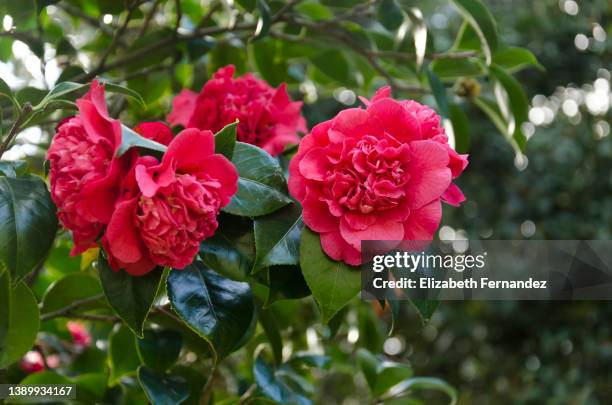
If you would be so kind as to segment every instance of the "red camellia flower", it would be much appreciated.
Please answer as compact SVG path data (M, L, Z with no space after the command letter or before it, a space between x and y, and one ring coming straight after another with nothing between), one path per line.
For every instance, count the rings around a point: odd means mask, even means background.
M122 268L132 275L144 275L158 265L181 269L191 263L202 241L213 235L218 225L217 218L220 209L228 204L237 190L238 175L235 167L222 155L214 153L214 136L212 132L190 128L182 131L170 142L161 162L150 156L138 157L123 183L123 193L108 226L102 242L109 257L109 262L115 270Z
M285 83L275 89L263 81L259 80L249 73L234 79L234 65L229 65L218 70L204 86L199 94L189 90L183 90L173 101L173 108L167 120L173 125L181 125L216 132L238 119L237 140L259 146L273 155L281 153L287 144L299 142L298 131L306 132L306 121L301 115L301 102L292 102L287 93Z
M72 337L75 347L80 350L84 349L90 345L92 340L91 336L83 323L72 321L68 321L66 326Z
M39 372L45 369L44 361L42 355L37 351L28 351L21 360L19 364L21 370L28 374Z
M112 159L121 143L121 123L109 117L105 100L104 86L95 80L86 95L76 101L79 111L78 115L65 120L60 124L49 148L47 157L50 162L50 174L51 196L58 209L58 217L64 227L72 231L74 242L73 255L81 253L94 245L104 225L110 220L115 201L119 194L118 181L124 171L125 160Z
M159 143L167 146L171 142L173 138L173 134L171 128L162 122L144 122L134 127L134 131L144 137L150 139Z
M331 120L319 124L302 140L297 153L290 163L289 191L303 206L303 220L310 229L320 234L322 248L331 258L355 265L361 264L361 240L431 240L441 221L441 200L457 206L464 200L463 194L452 182L467 166L467 155L459 155L449 146L439 118L433 110L414 101L397 101L390 98L390 88L382 88L370 101L363 99L366 109L356 108L344 110Z

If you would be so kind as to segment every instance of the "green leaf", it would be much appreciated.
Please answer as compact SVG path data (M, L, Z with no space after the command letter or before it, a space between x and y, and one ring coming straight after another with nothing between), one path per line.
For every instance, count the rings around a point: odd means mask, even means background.
M13 284L20 280L43 262L55 238L57 227L57 219L55 209L46 186L41 178L31 175L26 175L18 178L0 177L0 268L4 268L10 271Z
M302 233L300 252L300 262L303 275L320 309L323 323L327 323L334 315L359 293L361 285L360 273L358 268L354 268L340 261L334 261L322 251L319 235L305 227Z
M109 92L115 93L122 94L131 98L138 102L138 103L143 109L146 108L146 104L142 96L137 92L133 90L123 86L113 83L105 82L104 85L105 89Z
M237 142L234 155L232 161L239 172L238 189L229 205L225 207L222 211L236 215L254 217L270 213L292 202L287 195L287 189L282 170L277 160L261 149L253 145Z
M434 299L410 299L410 301L417 311L423 323L427 322L431 317L439 305L439 301Z
M481 97L476 97L472 99L472 102L480 108L489 118L492 122L497 128L504 136L508 137L508 125L495 103L485 98Z
M382 0L379 4L377 8L377 15L378 19L382 24L386 28L391 31L396 31L402 24L404 19L402 10L396 0Z
M369 387L371 392L375 390L378 370L380 362L376 356L375 356L365 348L360 348L357 350L356 357L357 363L364 376Z
M253 260L255 253L253 239L252 223L250 219L222 213L218 218L219 226L214 235L201 243L200 247L199 254L206 266L221 274L226 277L234 279L243 280L247 274L251 271Z
M377 397L381 395L394 386L404 380L412 377L413 371L410 365L387 361L384 361L379 364L377 371L377 375L374 389L373 390L373 394Z
M3 96L8 98L13 104L16 108L19 108L19 104L16 99L12 91L6 82L1 78L0 79L0 96Z
M267 35L270 30L271 24L271 18L269 5L268 5L266 0L257 0L257 7L259 11L259 17L254 36L253 41L259 40Z
M6 270L0 269L0 353L4 353L6 339L8 335L10 323L11 293L12 293L11 288L10 273Z
M143 137L131 129L124 125L121 125L122 133L122 142L117 152L117 157L121 156L131 148L135 147L157 152L163 153L167 150L166 146L144 137Z
M443 117L448 118L450 114L449 111L449 105L445 86L443 84L437 76L432 70L428 68L427 73L428 80L440 113Z
M526 138L522 131L522 124L528 120L529 102L524 90L518 81L500 67L493 64L490 68L492 74L499 82L507 94L507 98L503 97L498 97L498 101L502 112L507 111L511 112L512 117L509 121L508 133L511 134L513 139L521 150L524 151L526 144Z
M537 60L534 54L529 49L518 47L509 47L498 51L493 56L493 63L503 68L509 73L514 73L527 67L532 66L544 71L544 68Z
M177 331L169 329L148 329L144 331L144 337L141 339L137 339L137 345L138 353L144 364L153 369L160 371L164 371L172 366L177 360L181 351L182 345L182 335Z
M349 79L350 69L350 65L345 55L338 49L330 49L316 55L312 60L313 65L328 77L341 83L345 82Z
M491 64L492 55L496 50L499 42L496 23L488 8L483 4L481 0L452 0L455 5L469 24L474 28L480 39L482 44L482 48L486 58L487 63Z
M37 88L28 86L19 90L15 93L15 97L20 104L24 104L28 101L31 105L35 105L41 102L47 94L48 91Z
M263 329L267 337L273 352L275 363L278 367L282 362L282 351L283 345L278 323L277 322L272 311L268 309L259 309L259 322Z
M100 278L103 290L110 305L117 314L130 328L139 337L143 337L143 325L153 303L159 286L162 273L161 269L156 269L143 276L132 276L122 270L116 272L112 270L101 251L98 260L98 266Z
M484 67L480 59L476 58L455 59L451 58L440 58L431 62L430 67L431 71L437 75L441 80L453 81L462 77L477 77L482 76L486 73Z
M412 390L421 389L436 390L445 393L451 400L450 404L453 405L457 403L458 399L457 391L450 385L441 379L429 377L413 377L415 378L410 378L402 382L391 388L385 396L380 399L386 399L395 397L407 391Z
M63 82L55 85L53 89L49 91L41 101L35 106L32 108L36 111L42 109L52 100L58 99L63 96L70 93L81 89L88 86L87 84L78 83L70 82Z
M106 375L97 373L89 374L84 374L73 378L69 378L52 371L43 371L29 375L20 382L20 385L30 385L53 384L65 385L68 384L76 384L76 395L77 403L87 404L100 403L106 387ZM18 404L23 402L18 401L14 401ZM31 403L24 401L23 403Z
M455 143L455 150L459 153L463 154L468 152L470 143L470 126L468 117L461 107L455 104L450 104L450 118L453 128Z
M273 86L277 86L288 80L288 65L286 59L281 57L281 47L279 42L268 37L266 38L249 44L249 53L252 57L258 73L268 82Z
M329 20L333 18L333 13L326 7L315 0L310 0L298 3L294 8L300 13L315 21L324 21Z
M260 217L254 220L254 233L256 249L256 255L252 272L254 273L259 271L266 267L280 265L295 265L299 264L299 246L303 224L300 208L293 204L266 216Z
M190 396L182 403L186 405L199 405L201 396L206 383L207 375L203 373L200 370L182 365L177 365L170 370L170 374L182 377L186 380L190 388Z
M246 336L251 332L251 328L255 319L255 311L251 289L248 283L234 281L223 277L211 270L206 268L201 262L194 262L183 270L174 270L170 272L167 281L168 296L172 306L178 315L194 330L201 336L208 341L219 359L236 350L243 344Z
M109 336L108 361L110 370L109 385L113 386L119 383L122 377L129 375L134 375L141 363L140 359L136 350L135 339L134 335L128 327L122 324L117 324Z
M227 125L215 134L215 153L224 155L227 159L232 160L236 143L236 137L237 139L236 131L238 123L238 119L232 123Z
M299 267L297 266L274 266L267 269L267 276L268 294L265 305L267 306L278 300L287 299L299 299L311 295L311 292Z
M36 299L34 295L24 282L19 282L12 291L10 295L10 299L8 329L4 338L4 347L0 348L0 369L6 368L9 365L19 360L34 344L39 328L39 312Z
M267 364L261 355L257 357L254 365L253 372L254 378L257 385L264 395L277 403L286 404L310 404L311 402L306 398L301 395L294 392L277 374L274 369Z
M330 367L331 363L331 359L329 356L314 354L306 352L298 352L293 355L286 363L293 364L302 364L311 367L326 369Z
M160 372L141 366L138 370L138 379L148 399L155 405L174 405L179 404L186 400L190 394L190 387L186 380L181 376L168 374Z
M54 282L47 290L43 298L42 303L41 313L45 314L67 306L77 301L93 297L102 293L102 289L98 280L90 275L83 273L78 273L74 274L70 274ZM106 306L103 299L101 299L86 305L80 305L78 311L84 311Z
M22 175L26 173L27 167L27 162L23 161L0 161L0 174L5 176L14 178Z

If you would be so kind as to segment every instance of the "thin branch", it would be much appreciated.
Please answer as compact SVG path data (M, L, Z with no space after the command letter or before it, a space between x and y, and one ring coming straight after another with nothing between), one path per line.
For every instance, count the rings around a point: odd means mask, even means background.
M110 55L115 49L118 43L125 32L134 12L137 8L140 2L136 1L128 8L126 17L124 22L114 34L112 38L111 43L107 46L105 50L101 56L96 67L91 73L95 76L100 73L104 69L107 59Z
M72 318L76 315L80 316L84 314L74 314L74 310L78 309L79 307L93 303L103 298L104 298L104 294L100 294L93 296L74 301L70 304L64 307L54 311L41 315L40 320L44 321L58 317L65 317L69 314Z
M443 52L427 54L425 56L426 59L434 60L439 59L462 59L476 56L480 53L477 51L459 51L457 52ZM379 57L395 59L402 60L414 60L416 56L414 53L408 53L393 51L368 51L369 54L374 57Z
M68 14L78 18L86 22L90 25L101 30L105 34L111 36L113 35L113 30L107 25L102 22L98 19L89 15L81 10L81 9L65 2L61 2L56 5L64 10Z
M75 313L69 312L60 316L60 317L74 319L106 322L113 323L121 322L119 317L110 315L95 314ZM42 316L41 319L42 321Z
M11 144L14 139L20 131L22 125L28 120L29 116L32 111L32 107L30 103L26 102L23 106L17 118L13 124L7 136L4 141L0 146L0 159L6 150L7 151Z
M157 11L158 8L161 0L156 0L149 11L146 15L142 26L138 34L138 37L142 37L146 32L148 28L153 17Z
M212 18L213 14L221 8L221 4L218 2L211 6L209 10L201 19L196 27L196 31L197 31L205 27L209 22Z

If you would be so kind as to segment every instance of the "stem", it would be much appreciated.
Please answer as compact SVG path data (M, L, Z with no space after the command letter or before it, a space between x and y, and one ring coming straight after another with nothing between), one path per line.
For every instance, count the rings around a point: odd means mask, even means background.
M77 300L66 306L57 310L41 315L40 320L44 321L59 317L81 317L86 314L77 314L73 312L73 311L81 306L89 304L97 301L104 298L104 294L99 294L97 295ZM97 319L100 316L96 316Z
M12 142L19 132L24 122L26 122L29 116L32 111L32 107L30 103L26 102L23 106L17 118L13 124L5 140L0 146L0 158L9 148Z
M217 357L215 353L213 356L213 363L211 368L210 375L202 391L202 394L200 398L200 405L208 405L209 401L212 394L213 382L217 368Z

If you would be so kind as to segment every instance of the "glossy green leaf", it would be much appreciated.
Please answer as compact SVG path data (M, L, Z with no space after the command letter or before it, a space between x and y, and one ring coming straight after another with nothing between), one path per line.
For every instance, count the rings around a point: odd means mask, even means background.
M26 175L17 178L5 177L0 177L0 267L10 270L13 284L20 280L43 262L55 238L58 224L55 209L46 186L41 178L31 175Z
M102 289L100 284L97 279L88 274L82 273L70 274L53 283L46 291L42 301L41 313L45 314L67 306L77 301L93 297L102 293ZM104 298L86 305L80 305L78 310L81 311L98 308L106 306Z
M303 275L320 309L323 323L327 323L335 314L359 293L361 285L360 271L340 261L334 261L325 254L321 247L319 235L304 227L302 234L300 252L300 262Z
M377 371L376 381L374 386L373 393L376 396L380 396L394 386L404 380L412 377L413 371L410 365L387 361L384 361L379 364Z
M271 25L271 21L270 8L266 0L256 0L259 16L253 40L253 42L266 36L270 30Z
M496 127L504 136L508 136L508 125L495 103L488 99L483 97L476 97L472 99L472 102L482 110L489 118Z
M496 51L499 41L496 22L488 9L481 0L452 0L468 23L472 26L481 40L483 51L489 64L492 58L492 54Z
M508 130L514 140L519 147L521 151L524 151L526 144L526 138L522 131L522 124L528 120L529 101L523 88L517 80L498 66L492 65L490 68L492 74L499 82L507 94L507 98L498 98L501 107L507 101L509 105L502 108L502 112L507 108L511 113L513 118L510 122Z
M122 142L117 152L117 157L121 156L131 148L135 147L145 149L151 151L164 153L167 149L166 146L144 137L140 135L128 127L124 125L121 126L122 132Z
M172 366L177 360L181 351L182 345L182 335L177 331L169 329L148 329L144 331L144 337L141 339L137 339L137 343L138 353L143 362L143 364L155 370L164 371Z
M252 225L252 221L250 219L222 213L218 218L219 226L217 230L213 236L203 241L200 246L199 254L206 266L226 277L239 280L243 280L251 270L255 253L254 248Z
M297 205L293 204L268 215L254 219L254 233L256 249L256 255L253 267L253 272L259 271L266 267L280 265L295 265L299 264L299 246L303 225L301 211Z
M236 215L254 217L270 213L292 202L288 196L285 179L278 161L263 150L253 145L237 142L232 161L239 172L238 189L229 205L225 207L222 211Z
M456 390L450 385L441 379L429 377L414 377L403 381L391 388L388 392L382 399L392 398L410 390L436 390L445 393L450 399L450 405L456 404L458 400L458 395Z
M208 375L204 374L198 369L181 365L176 365L170 370L170 374L182 377L186 380L190 388L190 396L181 404L190 405L200 405L200 399L207 380Z
M100 278L103 290L110 305L117 314L130 328L137 336L142 337L143 324L149 312L154 300L159 286L162 273L161 269L156 269L143 276L132 276L122 270L116 272L111 269L103 254L99 254L98 265Z
M148 399L155 405L174 405L179 404L186 400L190 394L190 388L188 383L183 377L160 372L141 366L138 370L138 379Z
M478 34L474 28L466 21L464 21L458 33L454 44L453 45L452 50L465 51L465 50L480 51L481 49L481 42Z
M298 3L295 7L295 10L311 19L315 21L322 21L329 20L333 17L333 13L326 7L317 1L315 0L309 0Z
M63 82L55 85L53 89L49 91L41 101L35 107L34 105L34 110L38 110L44 108L49 101L57 99L70 93L84 88L88 86L87 84L78 83L70 82Z
M343 83L350 79L349 77L350 73L350 65L345 55L339 49L332 49L321 52L312 59L312 64L323 73L330 78L339 82Z
M142 364L136 350L135 337L132 331L126 326L122 324L117 324L109 336L108 361L110 370L109 383L112 386L118 384L123 376L134 375L137 369Z
M280 334L279 326L274 316L273 312L269 309L259 309L258 316L259 322L265 333L271 346L274 357L275 364L278 366L282 363L282 351L283 345L282 338Z
M236 145L236 130L238 123L238 121L227 125L215 134L215 153L224 155L227 159L232 160L234 154L234 150Z
M402 10L400 6L396 0L382 0L379 4L377 8L377 15L378 19L386 29L393 31L398 29L402 24L404 19Z
M299 364L317 368L326 369L330 367L331 363L331 359L329 356L323 355L314 354L306 352L298 352L291 356L287 363L292 364Z
M477 77L485 75L485 70L481 60L474 58L457 59L447 58L441 58L433 61L430 65L431 71L437 75L440 79L452 81L462 77Z
M39 328L39 311L36 298L32 292L24 282L19 282L10 293L10 300L8 329L4 338L4 345L0 351L0 369L6 368L9 365L19 360L34 344Z
M142 108L146 108L146 104L142 96L137 92L129 88L113 83L105 82L104 85L105 89L109 92L121 94L126 96L137 101Z
M494 64L503 68L509 73L513 73L528 67L531 66L535 67L541 70L545 69L537 60L534 54L529 49L518 47L507 47L509 48L502 49L496 52L493 56L493 62Z
M0 161L0 176L4 175L5 176L14 178L25 174L27 167L27 162L17 160L19 161Z
M276 301L286 299L299 299L311 295L311 292L299 267L297 266L274 266L267 269L267 279L268 293L266 304L269 305Z
M244 342L244 338L250 333L255 317L255 311L251 289L248 283L234 281L223 277L196 261L182 270L171 270L167 280L167 289L169 299L174 310L189 326L210 343L218 357L223 357L239 348Z
M448 118L450 114L449 111L449 104L445 86L431 69L427 69L427 75L430 86L437 104L439 113L444 117Z
M267 364L261 355L256 360L254 365L253 372L254 378L257 385L264 395L277 403L288 404L311 404L310 400L292 390L283 379L278 376L273 368Z

